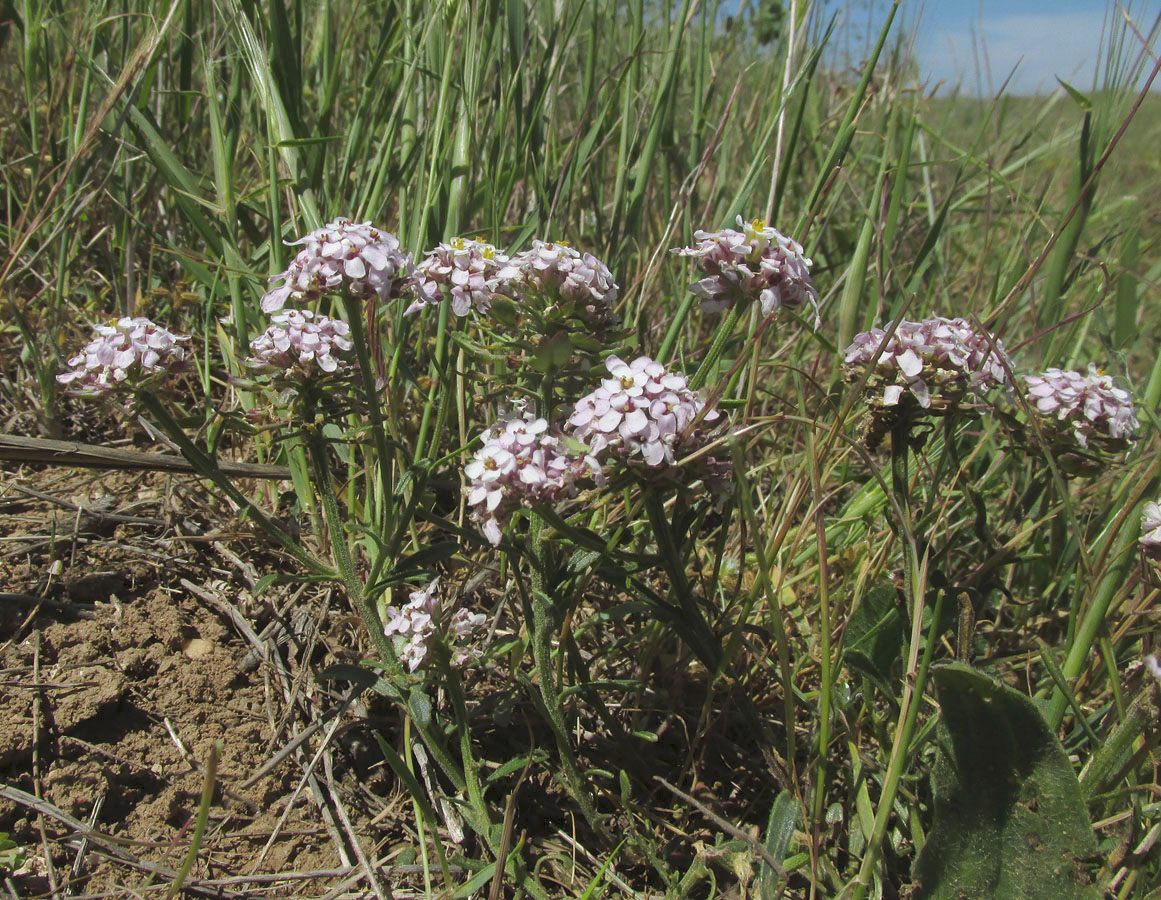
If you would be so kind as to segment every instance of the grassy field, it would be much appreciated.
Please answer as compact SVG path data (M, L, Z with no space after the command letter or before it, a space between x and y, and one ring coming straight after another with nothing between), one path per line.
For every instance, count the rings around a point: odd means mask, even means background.
M1159 497L1160 99L1131 89L1153 66L1130 30L1112 39L1101 85L1039 97L930 97L891 20L853 67L836 65L829 7L788 9L772 42L746 16L725 25L726 3L491 0L472 2L97 2L76 6L26 0L9 5L0 58L4 142L0 343L0 652L7 682L0 765L0 873L15 896L196 896L1161 898L1158 683L1145 660L1157 647L1159 565L1140 541L1144 506ZM404 277L370 300L339 290L289 301L350 329L347 379L279 380L245 362L270 323L261 301L303 247L289 243L342 216L390 232L416 261L454 237L478 238L514 258L537 240L561 242L606 264L618 288L592 306L526 280L459 315L446 300L406 314L416 287ZM604 455L604 473L485 512L471 467L494 424L525 408L576 461L580 400L615 368L645 354L690 379L683 401L721 413L678 428L661 467ZM706 273L672 251L743 222L772 226L802 245L819 299L768 310L732 295L725 311L705 312L689 287ZM184 370L97 404L57 381L98 324L140 315L188 338ZM909 370L844 365L856 334L939 316L965 318L980 359L1003 359L990 382L924 358L926 407ZM1093 406L1066 423L1039 415L1025 375L1092 365L1131 396L1140 425L1127 440ZM437 632L418 652L399 630L410 596L438 577ZM483 621L457 638L453 608Z

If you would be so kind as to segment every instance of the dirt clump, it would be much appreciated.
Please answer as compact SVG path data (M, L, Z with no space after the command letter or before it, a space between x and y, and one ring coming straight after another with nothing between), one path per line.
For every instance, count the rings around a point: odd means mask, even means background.
M39 494L75 497L93 492L93 474L24 469L16 476L0 472L0 554L0 648L0 785L0 828L38 860L17 885L30 897L69 885L74 893L124 890L178 869L189 846L211 748L220 743L220 761L210 822L191 881L208 885L241 875L321 872L310 893L321 893L351 867L350 834L376 859L392 836L370 823L383 806L366 784L388 793L391 786L352 774L343 738L368 733L343 710L344 725L309 780L302 769L319 751L323 728L277 765L268 765L286 744L340 703L310 673L339 646L322 592L289 602L288 590L275 586L259 601L227 561L234 553L214 549L212 524L184 518L185 533L173 526L173 512L189 485L175 492L168 477L112 473L99 480L111 511L132 507L127 516L151 523L118 522L112 529L68 529L84 516L12 489L34 483ZM254 666L253 648L222 610L231 608L260 631L269 624L264 660ZM307 886L301 879L262 884L267 895L301 895ZM341 834L333 823L336 803L351 822L351 832ZM93 831L85 847L67 816ZM40 857L42 828L51 849L51 868ZM190 541L191 520L212 538ZM245 882L222 894L245 895ZM38 810L28 796L48 805Z

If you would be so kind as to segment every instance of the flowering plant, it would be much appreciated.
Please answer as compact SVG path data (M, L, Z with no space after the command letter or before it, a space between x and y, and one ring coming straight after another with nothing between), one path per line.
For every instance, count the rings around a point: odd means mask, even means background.
M445 300L450 300L453 313L461 317L466 316L473 308L482 315L490 310L494 296L517 274L517 270L508 264L508 256L489 243L457 237L439 245L417 264L416 290L417 298L405 311L410 314L430 305L436 305Z
M689 287L700 298L703 311L712 313L722 311L737 301L757 301L765 316L783 307L794 309L810 306L815 327L819 325L818 294L810 278L811 260L805 256L801 245L759 219L747 222L739 215L737 220L740 231L728 228L713 232L699 230L694 233L697 245L673 250L677 254L694 259L706 276Z
M346 322L321 315L316 317L311 311L290 309L274 315L267 330L250 344L252 355L245 364L257 374L269 374L280 384L296 384L322 376L342 377L349 374L356 366L349 326Z
M57 380L73 395L100 398L116 393L133 393L154 384L166 374L184 370L188 364L185 348L181 345L189 340L188 336L175 334L143 317L122 317L110 325L95 325L96 336L75 356L68 360L69 370L57 375Z
M994 389L1010 389L1012 384L1010 376L1011 362L998 339L961 318L949 319L937 316L920 321L902 321L890 336L880 327L858 334L845 354L849 380L856 380L869 370L866 391L876 406L898 407L908 395L925 411L935 413L957 408L967 395L981 396Z
M357 224L348 219L339 218L288 244L302 247L285 271L271 278L271 282L282 282L279 286L267 292L261 300L262 312L275 313L289 301L300 303L314 302L327 293L345 291L354 297L385 301L402 295L405 289L413 285L416 273L412 256L402 249L397 238L366 223Z
M1161 560L1161 506L1156 502L1148 502L1144 505L1141 520L1141 532L1139 540L1139 548L1148 558Z
M593 455L600 459L633 466L635 471L647 477L674 476L671 470L682 456L692 454L706 446L711 439L712 425L722 417L717 410L708 407L700 394L690 389L687 377L643 355L628 363L614 355L604 362L609 374L596 389L580 399L567 421L567 426L574 439L586 444ZM696 464L717 488L728 471L728 465L712 456L701 456Z
M612 307L619 295L619 288L607 266L590 252L582 253L563 243L547 242L535 239L531 248L512 257L508 273L512 279L511 285L517 297L526 305L535 297L545 317L560 319L573 317L601 331L618 323Z
M394 640L400 661L413 673L424 665L431 647L442 636L455 650L451 660L453 665L461 665L479 654L478 649L463 646L484 623L486 617L462 607L447 618L437 589L440 578L435 578L425 588L409 593L409 601L403 608L387 607L383 633Z
M463 470L469 484L467 502L472 508L472 519L481 525L485 535L494 546L500 543L503 530L515 509L530 507L537 503L553 503L576 495L578 483L587 477L599 483L602 478L600 465L593 456L582 451L574 451L562 437L551 432L547 421L528 412L497 423L483 435L483 444Z
M1082 449L1123 450L1140 427L1130 393L1115 386L1111 377L1098 371L1095 365L1090 364L1088 373L1051 368L1038 375L1024 376L1029 397L1045 425L1059 437L1070 438Z

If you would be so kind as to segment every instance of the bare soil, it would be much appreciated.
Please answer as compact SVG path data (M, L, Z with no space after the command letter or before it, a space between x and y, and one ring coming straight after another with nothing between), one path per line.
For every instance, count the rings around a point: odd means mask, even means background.
M313 673L331 663L359 661L358 625L323 589L275 585L254 597L258 571L279 571L280 560L262 556L261 544L243 532L222 530L201 511L220 506L193 478L145 473L104 473L27 466L0 473L0 784L0 825L31 857L9 884L20 896L154 893L170 884L188 849L213 746L220 741L220 759L208 828L190 882L217 896L321 895L360 874L354 840L375 861L411 845L393 813L394 787L381 774L366 746L371 727L390 730L391 722L369 720L366 709L317 681ZM411 881L414 865L401 866L398 883ZM284 749L306 730L313 733L288 754Z

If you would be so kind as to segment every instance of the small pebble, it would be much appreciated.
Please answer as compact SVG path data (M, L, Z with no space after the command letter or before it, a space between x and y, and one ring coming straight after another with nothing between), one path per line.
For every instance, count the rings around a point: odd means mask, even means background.
M213 649L213 644L209 641L202 638L194 638L185 642L182 649L184 654L190 659L199 659L211 653Z

